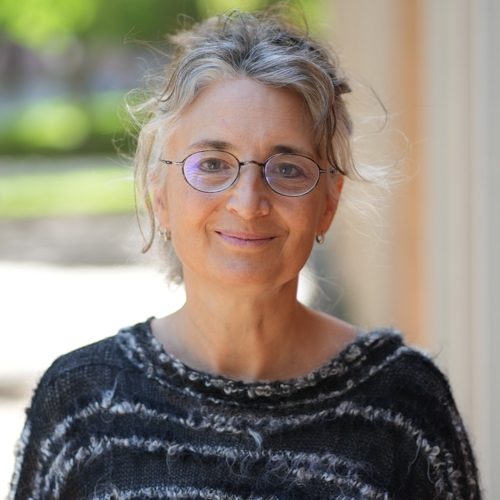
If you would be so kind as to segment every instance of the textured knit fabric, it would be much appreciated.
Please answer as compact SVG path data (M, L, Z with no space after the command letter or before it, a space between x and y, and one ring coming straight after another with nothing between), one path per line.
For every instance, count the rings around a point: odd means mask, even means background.
M11 499L253 499L385 499L424 500L447 499L480 499L477 474L469 443L445 378L429 358L404 344L399 334L387 329L362 334L328 364L307 375L288 381L248 383L233 381L192 370L166 353L151 332L150 321L122 330L115 336L60 357L44 375L36 392L18 448Z

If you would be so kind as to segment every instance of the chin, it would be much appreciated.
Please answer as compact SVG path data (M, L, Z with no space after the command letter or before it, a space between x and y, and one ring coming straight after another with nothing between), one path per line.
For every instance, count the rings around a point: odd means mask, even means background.
M256 268L252 266L231 266L224 269L219 269L217 273L215 268L208 278L223 286L232 288L236 291L246 291L251 293L257 291L261 293L274 289L294 280L294 278L298 279L298 271L295 275L289 271L285 273L280 273L278 269L267 266L266 267L260 266Z
M297 282L299 274L303 266L302 259L296 259L284 266L283 258L244 258L225 255L214 259L208 258L196 261L184 262L185 271L189 273L190 277L184 276L194 284L200 277L207 285L221 286L232 289L238 293L264 293L282 286L288 283Z
M212 274L211 277L215 282L237 288L259 286L271 286L275 281L276 277L270 275L270 273L263 272L262 270L256 271L242 269L225 271L216 274Z

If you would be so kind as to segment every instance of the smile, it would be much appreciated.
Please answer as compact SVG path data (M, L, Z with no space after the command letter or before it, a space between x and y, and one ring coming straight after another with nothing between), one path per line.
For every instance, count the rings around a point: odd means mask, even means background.
M226 242L233 245L244 247L259 247L264 245L270 242L275 239L275 236L263 234L255 233L238 232L230 231L216 231L216 235L217 234Z

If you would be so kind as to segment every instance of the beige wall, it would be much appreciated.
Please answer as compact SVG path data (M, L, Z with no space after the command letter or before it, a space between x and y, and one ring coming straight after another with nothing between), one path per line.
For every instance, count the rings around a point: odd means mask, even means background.
M431 223L428 233L426 257L428 261L427 287L432 308L431 315L434 338L441 349L440 359L450 378L458 404L472 433L488 498L500 498L500 476L494 473L500 464L500 435L498 423L500 416L500 366L497 359L500 352L498 329L500 318L500 173L498 165L500 154L500 3L496 0L450 0L446 1L422 0L422 40L425 81L423 92L427 108L425 123L429 136L426 152L427 189L426 194L428 216Z
M344 54L350 73L371 83L393 116L393 124L405 133L410 143L405 167L412 180L396 190L393 205L383 212L388 225L379 233L381 242L363 234L370 233L369 224L345 221L338 226L340 260L350 278L344 283L357 321L362 324L393 323L405 330L410 341L428 348L437 355L437 361L448 375L460 410L469 429L477 452L484 486L489 498L500 498L500 476L494 472L500 464L500 432L497 422L500 418L500 337L497 332L500 320L500 1L492 0L336 0L331 4L336 44ZM380 145L375 142L370 151L376 158L392 150L381 135Z
M421 77L419 73L420 57L417 22L419 11L415 0L336 0L332 14L335 21L334 35L336 45L345 58L344 62L349 74L367 89L370 85L385 105L390 116L390 121L385 131L374 135L369 152L363 156L365 160L384 163L397 162L397 169L407 179L395 189L388 207L381 212L385 225L373 228L373 220L342 220L339 229L341 242L339 246L340 261L350 268L345 271L349 279L345 285L356 318L362 326L395 325L403 330L410 342L428 347L432 345L428 326L429 316L423 296L422 267L423 244L421 206L422 202L421 147ZM350 103L355 110L361 106L354 91ZM409 140L407 143L391 129L402 130ZM365 108L362 112L382 112L372 100L373 110Z

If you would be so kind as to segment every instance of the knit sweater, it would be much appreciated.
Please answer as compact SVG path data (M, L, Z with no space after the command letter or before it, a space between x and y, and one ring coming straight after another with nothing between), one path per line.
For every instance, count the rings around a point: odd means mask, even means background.
M225 499L229 500L352 499L392 500L480 499L477 472L469 443L445 378L428 357L404 344L398 332L383 329L361 334L328 364L304 376L286 381L245 383L196 371L166 353L152 334L149 321L120 330L119 334L61 357L45 373L35 393L18 449L10 499Z

